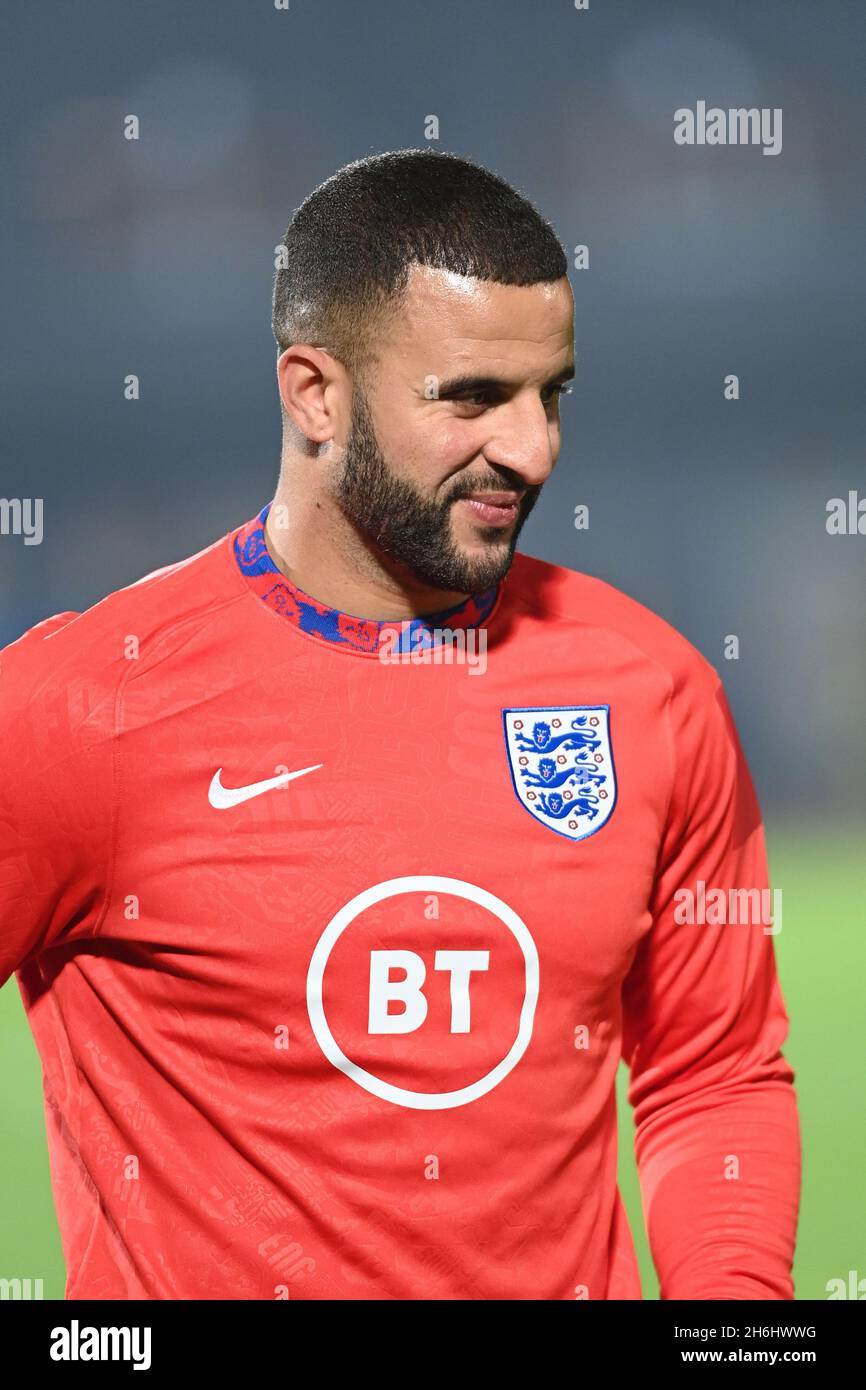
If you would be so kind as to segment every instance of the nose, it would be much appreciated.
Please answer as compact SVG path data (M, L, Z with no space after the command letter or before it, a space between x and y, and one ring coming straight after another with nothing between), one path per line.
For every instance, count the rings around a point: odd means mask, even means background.
M560 437L558 417L552 417L539 396L535 395L520 402L514 399L494 412L495 428L483 450L485 459L491 466L509 470L520 477L526 486L541 486L551 474L558 458Z

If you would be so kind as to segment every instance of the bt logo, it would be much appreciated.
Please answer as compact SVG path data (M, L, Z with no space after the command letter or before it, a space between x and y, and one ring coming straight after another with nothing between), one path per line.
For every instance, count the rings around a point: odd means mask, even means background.
M422 957L411 951L371 951L369 1033L409 1033L421 1027L428 1014L428 1002L423 990L427 971ZM451 1033L468 1033L470 1029L470 979L473 971L488 971L490 951L436 950L434 970L450 973ZM392 1000L404 1004L403 1013L389 1014L388 1005ZM402 980L390 979L393 968L405 972Z
M307 1005L312 1029L323 1054L336 1068L373 1095L398 1105L416 1109L448 1109L466 1104L490 1092L521 1061L531 1038L539 987L539 962L534 940L521 918L502 900L474 884L445 876L419 875L391 879L364 890L338 911L321 935L312 956L307 977ZM502 943L498 959L511 958L520 996L502 986L503 994L495 994L497 1025L505 1018L510 1044L500 1047L498 1059L473 1080L449 1090L425 1091L398 1084L373 1071L360 1048L338 1042L335 1033L342 1030L327 1013L334 1010L333 997L325 990L329 962L347 930L368 910L410 894L441 895L473 905L476 932L480 923ZM439 947L432 953L433 973L417 950L371 948L361 954L369 990L363 1019L368 1038L410 1038L426 1044L425 1056L439 1057L460 1034L469 1041L473 1026L472 991L477 982L491 978L491 950ZM437 1036L428 1020L431 993L448 977L448 1025ZM446 1043L445 1049L433 1040L438 1036ZM400 1006L397 1012L388 1011L392 1002Z

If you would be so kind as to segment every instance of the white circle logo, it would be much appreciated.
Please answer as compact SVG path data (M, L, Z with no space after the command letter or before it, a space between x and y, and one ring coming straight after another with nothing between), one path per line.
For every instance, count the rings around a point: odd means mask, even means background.
M462 880L438 875L413 875L387 880L362 891L340 909L327 925L313 952L307 976L307 1006L313 1032L324 1055L338 1069L371 1094L395 1104L415 1109L446 1109L464 1105L485 1095L503 1080L523 1056L530 1041L539 988L539 961L534 941L524 922L507 904L486 890ZM525 970L525 990L517 1034L509 1050L499 1063L480 1079L457 1090L439 1093L417 1092L396 1086L369 1072L346 1056L334 1038L325 1016L323 1001L324 974L332 950L346 928L369 907L404 893L448 894L462 898L490 912L510 931L522 952Z

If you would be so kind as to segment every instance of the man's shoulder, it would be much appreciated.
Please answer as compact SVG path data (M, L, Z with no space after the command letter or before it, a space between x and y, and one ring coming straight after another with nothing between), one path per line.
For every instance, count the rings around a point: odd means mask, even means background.
M181 642L189 624L201 624L222 607L243 597L243 587L234 583L230 564L229 533L191 556L158 569L110 593L86 610L60 612L38 623L0 651L0 710L7 719L38 705L44 716L52 707L64 709L63 725L75 721L75 711L84 721L99 725L118 685L142 657L156 646L170 648L174 633Z
M573 625L603 633L607 639L629 647L650 665L663 669L675 689L687 683L701 685L709 692L721 682L718 672L696 646L669 622L644 604L601 578L517 552L506 584L511 597L537 619L569 628Z

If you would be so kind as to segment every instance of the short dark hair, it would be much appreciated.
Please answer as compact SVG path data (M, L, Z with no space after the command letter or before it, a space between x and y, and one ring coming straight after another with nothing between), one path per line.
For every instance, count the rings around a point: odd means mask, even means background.
M285 234L286 264L275 271L272 326L280 353L296 342L307 342L327 348L354 375L362 375L375 360L373 340L385 317L398 309L413 262L503 284L521 286L560 279L568 273L565 252L549 224L526 198L494 173L458 155L426 149L406 149L375 155L347 164L316 188L297 209Z

